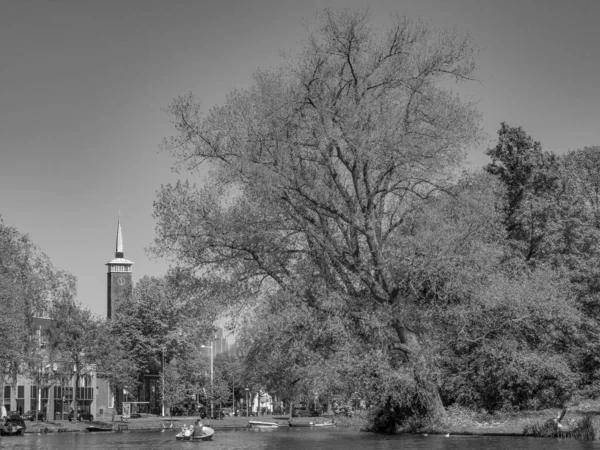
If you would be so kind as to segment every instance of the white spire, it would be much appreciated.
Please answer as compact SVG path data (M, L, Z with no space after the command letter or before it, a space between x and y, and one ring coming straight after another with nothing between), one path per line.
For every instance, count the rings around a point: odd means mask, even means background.
M123 256L123 241L122 237L121 220L120 213L119 211L118 224L117 234L116 245L116 252L115 257L120 258L124 257Z

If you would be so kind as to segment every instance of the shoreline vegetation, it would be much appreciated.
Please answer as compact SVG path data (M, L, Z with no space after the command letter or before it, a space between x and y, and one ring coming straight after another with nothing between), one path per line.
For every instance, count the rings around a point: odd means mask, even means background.
M587 401L568 409L561 420L561 427L557 426L555 421L561 414L561 409L555 408L533 411L507 412L490 414L453 406L448 409L446 415L436 423L422 423L397 428L395 433L468 435L555 437L588 440L600 440L600 401ZM147 416L142 418L123 421L97 420L93 422L71 422L65 421L27 422L27 434L36 434L66 432L85 432L89 425L112 426L127 425L128 431L154 431L177 430L183 426L192 424L197 417L164 417ZM336 417L337 427L353 427L364 432L371 431L368 426L370 422L367 411L361 411L352 417ZM252 418L244 417L228 417L221 420L205 420L206 425L215 429L244 428ZM304 424L319 418L310 417L293 418L293 423ZM272 421L274 416L261 416L259 420Z

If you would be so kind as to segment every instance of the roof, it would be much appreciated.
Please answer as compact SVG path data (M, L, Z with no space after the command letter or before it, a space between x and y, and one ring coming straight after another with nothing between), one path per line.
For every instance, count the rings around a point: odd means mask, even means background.
M134 263L135 262L122 258L115 258L112 260L105 264L107 265L118 264L133 265Z

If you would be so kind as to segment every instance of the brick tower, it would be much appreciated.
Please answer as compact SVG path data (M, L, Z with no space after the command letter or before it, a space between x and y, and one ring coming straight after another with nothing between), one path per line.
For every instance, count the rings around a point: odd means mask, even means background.
M119 304L126 298L132 295L132 273L131 266L135 263L124 258L122 233L120 213L119 215L117 233L115 258L106 264L108 266L107 281L107 318L111 318L116 311Z

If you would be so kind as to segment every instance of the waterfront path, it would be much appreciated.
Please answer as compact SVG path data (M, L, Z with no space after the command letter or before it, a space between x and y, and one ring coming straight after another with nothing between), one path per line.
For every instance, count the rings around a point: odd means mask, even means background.
M115 425L127 425L128 430L154 430L168 428L179 429L184 425L191 425L200 417L196 416L175 416L171 419L170 417L158 417L154 415L150 415L139 418L128 419L124 421L117 415L114 422ZM59 420L44 422L26 422L27 428L27 433L62 432L66 432L85 431L88 426L92 425L112 427L113 423L110 417L97 419L93 422L72 422ZM254 420L284 422L286 420L279 420L275 419L270 415L255 417L227 417L217 420L203 419L203 424L215 429L224 428L242 428L248 425L249 420ZM292 420L293 423L306 424L312 421L324 420L324 418L316 417L299 417Z

